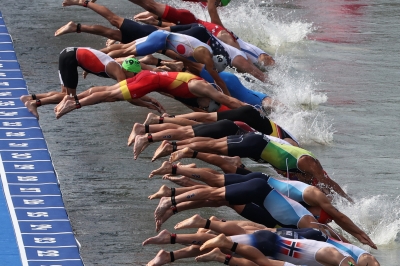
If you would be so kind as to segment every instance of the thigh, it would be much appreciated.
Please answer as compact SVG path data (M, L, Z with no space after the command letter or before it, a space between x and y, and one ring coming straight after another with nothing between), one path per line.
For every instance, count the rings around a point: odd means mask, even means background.
M77 48L73 47L68 47L63 50L60 54L59 59L59 71L60 81L64 86L75 90L78 84L78 72L77 68L78 66L78 62L76 58L76 54Z

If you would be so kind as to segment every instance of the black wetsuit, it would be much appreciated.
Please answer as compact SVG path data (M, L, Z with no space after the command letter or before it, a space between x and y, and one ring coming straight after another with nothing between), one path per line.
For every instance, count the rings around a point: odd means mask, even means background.
M278 137L282 139L288 138L292 139L296 142L298 141L286 131L278 125L276 124L267 117L261 115L257 109L250 105L246 105L235 109L219 112L217 114L217 120L227 119L234 121L241 121L247 124L251 127L260 132L267 135L271 135L275 137ZM272 134L276 131L276 135Z
M231 135L240 135L246 133L232 121L228 120L221 120L219 121L207 124L199 124L192 126L194 133L195 137L207 137L217 139L225 137Z
M120 28L121 34L121 43L125 43L123 44L129 43L140 38L145 37L152 33L153 32L158 30L155 26L143 24L141 24L129 19L124 19L124 20Z

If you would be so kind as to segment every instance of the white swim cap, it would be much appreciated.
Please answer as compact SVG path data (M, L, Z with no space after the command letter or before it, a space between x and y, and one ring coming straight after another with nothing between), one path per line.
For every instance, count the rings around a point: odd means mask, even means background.
M217 72L221 72L225 70L225 69L228 65L227 60L223 55L214 55L213 57L214 65L217 71Z

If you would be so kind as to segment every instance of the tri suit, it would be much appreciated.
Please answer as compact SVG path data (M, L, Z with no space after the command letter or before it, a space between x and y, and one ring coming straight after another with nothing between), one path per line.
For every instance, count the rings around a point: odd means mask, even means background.
M106 71L106 66L111 62L115 62L115 60L106 54L97 50L87 47L67 47L60 52L59 59L59 73L60 81L64 86L72 89L76 89L78 82L78 72L77 68L78 66L87 72L101 77L110 78L110 77Z

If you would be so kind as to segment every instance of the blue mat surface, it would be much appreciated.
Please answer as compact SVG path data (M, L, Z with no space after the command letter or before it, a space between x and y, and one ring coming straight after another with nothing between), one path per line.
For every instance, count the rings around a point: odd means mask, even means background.
M31 114L20 100L20 96L28 94L27 88L13 47L12 39L7 30L0 11L0 222L1 226L0 239L0 266L37 266L42 265L82 266L83 262L80 256L78 244L73 233L64 205L57 176L40 126L36 118Z

